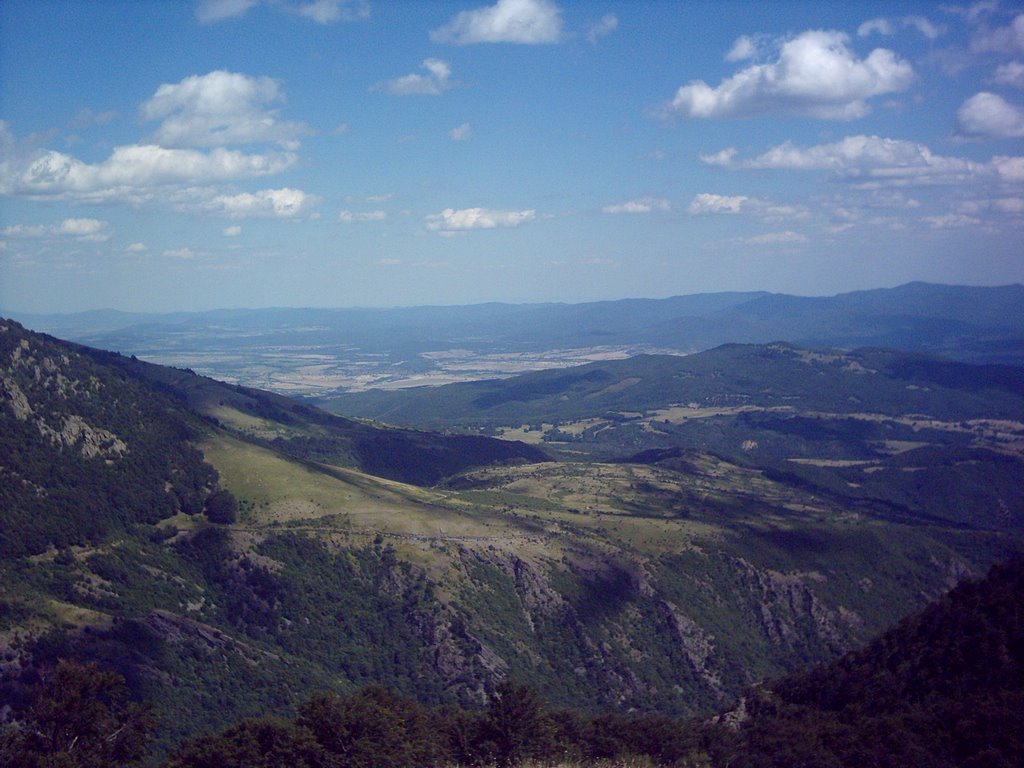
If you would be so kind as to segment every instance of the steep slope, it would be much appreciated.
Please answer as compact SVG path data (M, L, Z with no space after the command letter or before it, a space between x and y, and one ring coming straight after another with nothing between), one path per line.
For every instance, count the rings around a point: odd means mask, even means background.
M1024 700L1024 560L994 567L984 581L963 583L937 603L908 618L864 648L833 662L753 690L738 711L725 719L736 728L736 738L717 754L715 764L746 767L810 765L829 766L982 766L996 768L1018 766L1024 750L1024 738L1019 719Z
M0 536L0 556L35 554L50 546L85 545L134 523L153 523L180 512L199 513L216 484L216 474L191 444L202 431L200 418L118 369L96 361L86 352L41 335L29 333L13 322L0 320L0 513L4 522Z

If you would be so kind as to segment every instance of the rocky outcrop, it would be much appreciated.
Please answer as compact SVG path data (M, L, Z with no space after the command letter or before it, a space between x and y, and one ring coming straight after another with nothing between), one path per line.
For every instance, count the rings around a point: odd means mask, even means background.
M720 675L715 667L715 647L714 636L699 625L676 605L666 600L661 600L658 604L678 646L691 666L693 671L704 686L721 699L725 696Z
M6 403L18 421L33 421L41 435L56 445L76 450L86 458L118 459L128 452L126 442L110 431L91 425L82 415L52 412L53 400L67 401L83 390L82 383L63 374L71 362L68 355L37 357L28 339L23 339L14 348L7 361L8 376L0 376L0 403ZM29 377L28 390L42 392L50 401L50 405L34 403L16 379L20 376L23 382ZM98 382L91 382L85 389L95 388Z
M16 419L20 421L24 421L28 419L34 414L27 397L17 384L17 383L4 377L0 377L0 400L4 401L12 410Z
M742 558L735 558L734 563L741 582L748 591L751 602L757 609L760 628L769 642L791 653L797 653L801 646L822 644L830 654L840 654L850 648L850 627L859 624L861 618L851 611L830 609L816 594L809 582L824 580L825 576L815 573L785 573L756 567Z

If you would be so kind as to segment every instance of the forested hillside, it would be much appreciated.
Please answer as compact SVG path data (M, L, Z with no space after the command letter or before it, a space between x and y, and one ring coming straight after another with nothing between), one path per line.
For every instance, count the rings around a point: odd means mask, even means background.
M312 695L291 716L269 715L247 719L181 744L163 764L164 768L349 768L496 765L652 765L685 768L791 768L797 766L908 768L1014 768L1024 748L1018 717L1024 701L1024 562L1020 558L995 566L984 580L968 581L861 648L833 662L747 689L733 708L709 719L676 719L660 716L597 715L549 707L535 689L506 679L490 695L486 708L428 707L374 684L347 695L323 692ZM17 721L0 735L0 765L41 768L63 758L75 765L123 765L144 758L155 723L149 708L127 703L122 678L91 665L62 662L16 711Z

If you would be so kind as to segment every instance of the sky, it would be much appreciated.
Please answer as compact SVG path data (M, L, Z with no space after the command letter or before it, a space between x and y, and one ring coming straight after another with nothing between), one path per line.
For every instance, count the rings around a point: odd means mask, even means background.
M723 2L512 0L453 2L371 0L3 0L0 4L0 313L69 312L104 308L155 312L237 307L450 305L486 302L571 302L740 290L822 295L922 281L980 286L1024 281L1024 4L990 0L965 5L902 2Z

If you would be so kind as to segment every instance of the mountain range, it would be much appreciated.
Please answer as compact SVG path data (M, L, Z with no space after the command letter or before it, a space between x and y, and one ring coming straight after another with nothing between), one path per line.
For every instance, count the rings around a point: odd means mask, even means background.
M912 283L894 288L852 292L829 297L804 297L758 292L738 292L569 304L485 304L465 306L376 309L242 309L160 315L104 311L65 315L17 315L25 325L78 342L174 366L192 368L214 378L289 394L325 395L360 389L491 378L592 360L654 352L690 353L729 343L766 343L784 341L803 346L851 349L873 346L936 354L970 363L1024 363L1024 286L974 287Z
M289 712L319 689L345 694L372 682L430 703L483 704L504 678L533 684L551 704L591 711L710 716L758 681L841 655L1018 548L1024 523L1021 453L1024 395L1018 368L977 366L900 352L816 350L785 344L730 345L687 357L651 356L434 392L463 404L423 406L424 391L408 391L414 407L461 423L397 427L320 410L312 404L56 339L0 320L0 545L0 695L16 707L41 672L63 657L94 661L123 674L134 697L155 702L161 749L253 714Z

